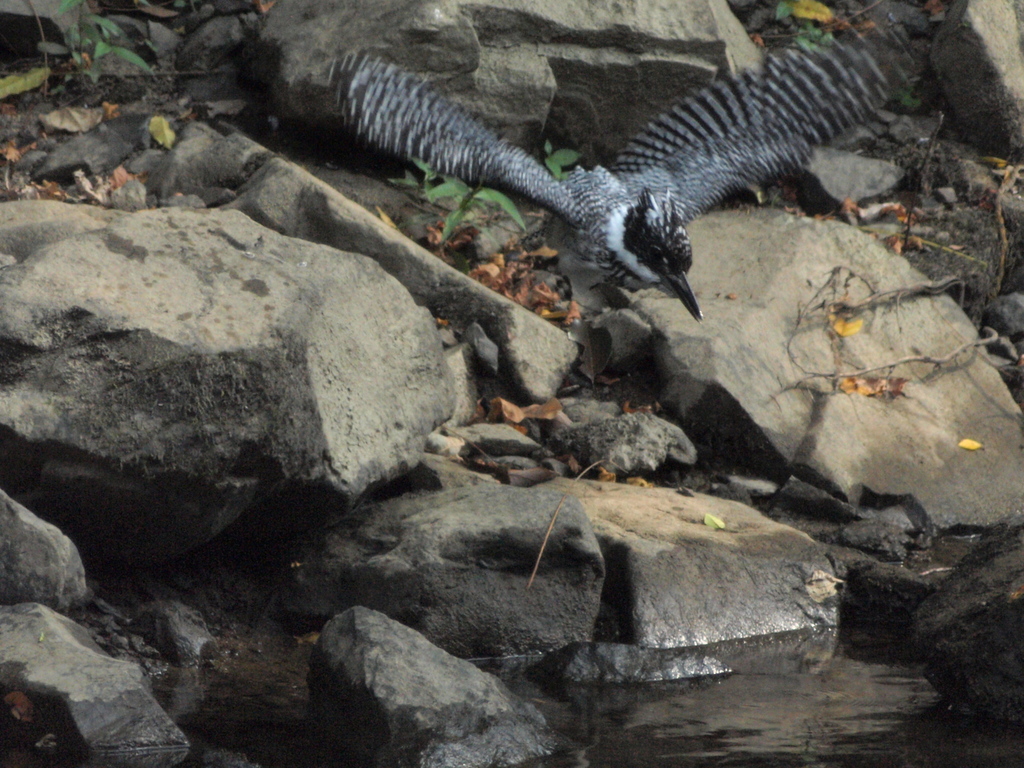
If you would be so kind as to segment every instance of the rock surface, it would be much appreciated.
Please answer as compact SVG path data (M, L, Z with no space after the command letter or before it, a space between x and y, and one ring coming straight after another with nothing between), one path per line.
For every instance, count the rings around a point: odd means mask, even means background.
M651 118L690 89L708 84L720 67L732 70L756 64L759 54L723 0L706 0L677 6L645 1L634 5L553 4L537 0L477 0L437 3L364 0L338 5L312 0L273 8L253 53L257 75L267 83L283 117L318 126L337 127L336 95L329 78L330 62L350 51L365 50L394 59L405 68L436 80L440 88L516 142L533 141L545 126L596 161L609 159Z
M107 657L95 644L84 629L68 619L39 604L24 603L0 608L0 688L23 692L33 704L40 721L36 724L42 737L49 729L58 736L57 750L62 753L78 753L83 747L95 752L129 753L135 750L162 750L181 754L188 749L188 740L159 706L150 692L145 676L136 664ZM66 733L64 718L69 718L73 733Z
M56 527L40 519L0 490L0 606L31 602L43 604L57 610L64 610L84 600L88 594L83 564L74 543Z
M508 655L550 650L568 642L590 639L598 612L604 576L604 562L589 521L575 499L541 488L526 489L483 484L432 493L409 495L363 508L323 535L297 557L302 566L292 569L291 582L281 600L286 610L294 615L321 618L360 604L371 607L423 633L432 642L451 653L464 657ZM557 508L558 515L532 588L525 589L546 531Z
M501 366L516 387L531 401L542 402L554 395L579 352L563 331L449 266L323 182L297 166L277 158L264 165L239 192L239 199L228 207L241 210L255 220L284 234L369 256L403 284L413 297L438 317L449 320L460 329L478 321L501 350Z
M429 643L422 635L368 608L355 607L334 618L324 627L310 660L310 716L314 724L330 741L340 741L357 764L385 767L453 768L457 766L511 766L552 753L562 745L533 706L514 697L500 681Z
M716 658L698 649L655 649L615 643L572 643L549 654L531 670L531 676L547 685L556 681L561 684L628 684L680 680L727 674L731 669Z
M743 504L702 495L686 496L666 488L638 488L620 484L555 479L545 486L577 497L591 519L602 546L608 570L606 594L615 600L626 641L642 646L664 648L703 645L716 641L835 626L838 618L838 601L833 591L815 592L816 572L833 573L823 547L798 530L773 522ZM705 523L708 513L725 523L724 531Z
M680 427L651 413L637 412L565 427L554 434L548 445L556 454L572 454L583 467L600 461L608 472L629 474L654 471L669 459L681 464L693 465L697 459L696 448Z
M877 494L913 494L940 528L995 522L1018 508L1024 474L1024 437L1020 410L996 372L978 352L965 351L957 361L937 368L919 363L898 366L890 375L909 378L902 396L890 399L832 392L826 378L808 378L814 372L835 376L917 355L945 356L978 337L969 320L948 296L920 296L880 302L855 314L865 323L860 331L843 339L832 333L823 313L807 309L814 302L838 299L846 289L854 302L867 297L866 283L883 292L927 282L903 260L848 226L761 211L753 213L716 213L698 219L690 227L696 256L690 279L705 312L704 324L693 323L679 302L650 291L638 293L633 307L661 333L655 352L664 385L659 400L697 443L779 480L793 474L855 504L867 489ZM983 443L985 451L965 451L957 445L966 436ZM837 268L842 271L834 294L825 285ZM865 376L886 375L885 368Z
M235 212L192 212L166 209L123 216L106 229L54 243L0 274L0 345L12 360L0 389L0 483L12 494L32 493L36 512L66 528L87 559L90 549L106 556L148 560L172 558L210 539L244 511L284 490L292 494L288 521L275 514L265 525L301 526L351 502L373 484L398 475L418 463L426 435L451 414L450 375L430 316L370 259L276 235ZM365 327L383 304L388 306L392 331Z

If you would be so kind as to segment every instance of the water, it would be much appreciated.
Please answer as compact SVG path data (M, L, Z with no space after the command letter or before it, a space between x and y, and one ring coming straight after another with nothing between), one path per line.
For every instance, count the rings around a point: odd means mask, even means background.
M554 696L519 676L510 677L510 686L544 711L550 725L580 745L577 750L540 761L533 768L725 767L763 768L1024 768L1024 730L951 716L916 666L854 658L855 651L836 646L834 635L818 636L777 643L745 643L723 650L723 658L742 673L703 682L565 690ZM191 697L181 690L194 687L193 702L177 713L180 724L189 736L208 745L235 751L266 768L321 768L350 765L342 755L324 755L303 728L305 692L302 682L307 651L299 647L274 662L269 674L263 660L241 658L217 672L202 672L186 685L164 687L163 696L176 689L179 705ZM249 672L250 690L239 690ZM184 765L200 763L195 756Z

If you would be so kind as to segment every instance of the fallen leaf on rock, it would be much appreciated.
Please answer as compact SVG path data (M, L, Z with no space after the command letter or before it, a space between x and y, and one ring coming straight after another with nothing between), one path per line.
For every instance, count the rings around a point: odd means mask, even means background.
M655 486L649 481L642 477L630 477L625 480L626 484L638 487L650 488Z
M40 121L47 131L62 131L70 133L81 133L91 130L104 120L104 110L99 108L64 107L48 113L40 117Z
M921 8L931 16L935 16L944 13L946 9L942 0L927 0Z
M149 122L149 130L150 134L155 141L166 149L171 149L174 145L176 139L176 135L165 117L158 115L154 115Z
M1008 598L1008 602L1013 602L1021 598L1024 594L1024 584L1011 592Z
M42 85L52 72L48 67L38 67L21 74L11 75L0 79L0 99L35 89Z
M909 379L896 377L886 378L858 377L846 377L839 382L839 389L848 394L859 394L865 396L892 398L905 395L903 389Z
M557 473L544 467L535 467L524 469L510 469L508 472L508 483L510 486L528 488L551 480L558 476Z
M119 104L103 101L101 105L103 112L103 120L109 120L120 116L120 106Z
M562 406L559 400L552 398L542 405L534 404L524 407L520 407L503 398L498 397L491 399L490 410L488 420L492 422L502 422L516 425L528 418L549 420L554 419L562 412Z
M617 482L617 474L607 471L603 466L598 466L597 469L598 475L597 480L604 482Z
M848 337L856 334L863 328L863 319L859 318L848 320L844 318L833 316L832 323L833 330L841 337Z
M558 251L546 246L542 246L525 254L525 256L534 256L542 258L553 258L558 255Z
M398 228L392 219L384 212L380 206L376 206L375 208L379 218L386 224L391 227L397 230Z
M313 631L294 638L299 645L315 645L319 639L321 632Z
M130 180L138 179L138 175L130 173L122 166L119 166L112 171L110 177L110 186L111 190L117 190Z
M710 513L706 513L704 517L704 524L709 527L716 529L726 529L726 524L720 518Z
M830 8L817 0L783 0L789 7L793 16L799 18L822 22L830 22L833 18L833 14Z
M817 603L821 603L837 594L836 585L844 581L829 573L822 570L815 570L805 582L805 586L809 597Z
M957 445L964 450L975 451L983 448L983 444L970 438L963 438Z

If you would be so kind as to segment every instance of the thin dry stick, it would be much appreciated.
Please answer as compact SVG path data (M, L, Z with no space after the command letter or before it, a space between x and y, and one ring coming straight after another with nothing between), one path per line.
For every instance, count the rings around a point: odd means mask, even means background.
M1000 292L1005 273L1005 267L1009 249L1008 239L1002 205L1002 196L1020 179L1021 166L1008 166L1004 173L1004 177L996 194L994 208L997 223L999 231L1000 245L1000 257L996 279L990 292L990 299L996 298Z
M530 589L537 573L541 560L561 507L568 495L564 493L553 514L547 530L544 537L528 582L526 589ZM603 461L596 461L584 469L574 478L573 482L577 482L588 472L595 467L605 462Z
M914 195L911 201L910 210L907 211L907 219L903 237L903 247L906 248L910 235L913 219L913 212L921 198L930 194L931 188L930 178L928 176L929 166L939 132L944 122L944 114L940 112L938 118L938 123L929 140L928 146L919 171L919 185L920 193Z

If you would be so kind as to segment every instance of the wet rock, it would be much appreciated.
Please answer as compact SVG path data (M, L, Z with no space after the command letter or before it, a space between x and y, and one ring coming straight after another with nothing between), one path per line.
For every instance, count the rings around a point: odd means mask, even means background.
M32 724L42 737L45 733L57 734L56 751L62 754L75 754L85 749L95 752L128 753L134 750L165 750L169 757L180 759L188 748L188 740L159 706L150 692L145 676L136 664L110 658L95 645L84 628L43 606L31 602L0 609L0 688L23 692L34 705L35 718Z
M602 544L608 570L606 595L613 595L627 641L643 646L661 648L703 645L716 641L796 630L835 627L838 616L838 598L827 590L815 591L809 587L819 573L833 573L823 547L795 529L774 522L745 505L699 494L685 496L669 489L633 487L629 485L555 479L544 487L580 499ZM706 524L708 513L725 523L725 531Z
M66 529L88 562L89 556L153 561L175 557L212 538L243 513L290 492L287 521L276 510L246 527L251 535L276 535L282 525L302 528L351 503L372 484L399 476L419 461L425 436L450 415L451 394L433 319L371 260L275 234L236 212L190 212L162 209L119 217L108 229L59 241L0 273L0 345L20 351L0 384L0 484L13 494L32 493L35 512ZM397 333L383 335L370 318L385 304Z
M836 211L848 197L856 202L891 193L903 178L903 169L888 161L860 156L850 152L822 147L817 147L808 163L799 192L800 205L809 213L826 213Z
M544 718L532 705L515 697L498 679L442 651L418 633L369 608L355 607L332 619L322 631L309 663L310 717L313 724L330 742L339 742L359 765L449 768L456 766L511 766L552 753L566 744L547 728Z
M880 291L921 284L926 278L862 233L839 223L794 218L775 212L715 213L699 218L689 228L697 256L689 276L706 315L703 324L695 324L678 302L652 291L637 292L633 308L657 330L656 359L664 386L658 399L695 441L715 455L774 480L794 474L856 505L866 488L879 494L913 493L939 526L980 525L1000 519L1019 508L1019 480L1024 472L1024 437L1021 414L997 372L981 355L965 352L959 364L939 367L912 364L898 367L892 375L909 379L904 396L891 399L834 393L826 378L808 378L809 371L835 375L919 354L944 356L978 338L975 327L949 296L924 296L877 304L859 314L864 328L834 345L823 317L810 323L806 308L824 297L819 292L836 267L858 277L846 285L854 302L868 295L861 278ZM957 445L965 435L984 443L986 451L965 451Z
M557 455L570 454L584 467L599 461L610 472L627 474L658 469L669 459L682 464L694 464L697 458L696 449L681 428L650 413L636 412L606 419L561 428L548 442L549 449Z
M184 129L173 149L165 156L163 162L151 173L146 185L165 205L178 193L185 195L193 194L198 195L208 188L237 188L270 159L274 153L238 132L224 136L203 123L193 122Z
M197 665L205 658L211 658L216 652L216 643L200 614L195 610L176 600L160 600L144 605L132 625L164 656L177 665Z
M76 546L58 528L38 518L26 508L0 490L0 606L28 602L41 603L57 610L64 610L85 600L89 591L86 585L84 568Z
M251 54L258 78L267 84L280 115L316 126L338 126L335 89L330 80L329 62L353 50L371 50L435 81L438 87L516 143L535 141L543 127L595 160L612 158L647 121L689 90L709 84L719 68L735 69L757 64L759 54L723 0L709 0L680 6L596 7L540 2L435 5L424 2L385 2L362 0L338 8L311 1L274 7Z
M543 450L540 444L506 424L477 423L459 428L456 435L466 441L467 446L463 454L479 455L480 451L489 456L507 455L532 456Z
M1020 120L1024 110L1024 58L1019 45L1020 10L1016 6L995 0L958 0L949 6L944 20L935 36L930 58L944 95L951 107L956 124L968 142L989 154L1007 158L1024 145L1024 123Z
M611 350L605 368L617 371L629 371L651 355L653 350L651 327L633 311L628 309L619 309L606 312L593 319L592 325L597 328L602 328L609 332L611 343Z
M256 220L286 234L370 256L407 288L419 304L428 307L435 316L448 319L460 329L478 321L500 350L500 370L532 402L543 402L554 395L577 355L577 348L560 329L447 265L326 184L296 166L275 158L258 171L240 192L239 200L229 206L243 211Z
M22 261L38 248L74 235L103 228L107 223L110 217L91 206L77 206L51 201L14 201L0 205L0 250Z
M879 557L888 562L900 562L907 557L907 547L912 544L913 538L900 522L883 518L856 521L842 527L839 532L838 543Z
M881 562L859 552L832 547L829 554L836 564L837 575L844 580L841 610L843 623L849 622L867 626L887 625L896 628L905 628L911 625L915 611L922 602L937 590L934 583L901 565Z
M1021 597L1024 580L1024 523L1016 521L994 528L964 557L935 593L923 602L916 613L915 642L926 659L925 675L951 706L958 711L987 719L1024 722L1024 614L1024 601Z
M865 516L854 506L834 497L834 496L795 477L790 477L772 500L770 510L773 515L788 514L840 523L850 523L861 519Z
M572 641L590 639L599 606L605 565L592 530L578 502L553 491L484 484L404 497L364 507L312 541L298 556L301 567L293 569L281 605L291 616L321 619L358 604L372 607L419 631L439 647L462 657L509 655L548 650ZM525 589L547 528L557 508L558 514L531 590Z
M726 674L732 670L715 657L697 649L657 649L617 643L580 643L570 644L545 656L530 672L531 676L548 684L555 682L593 684L633 684L660 681L679 680Z

